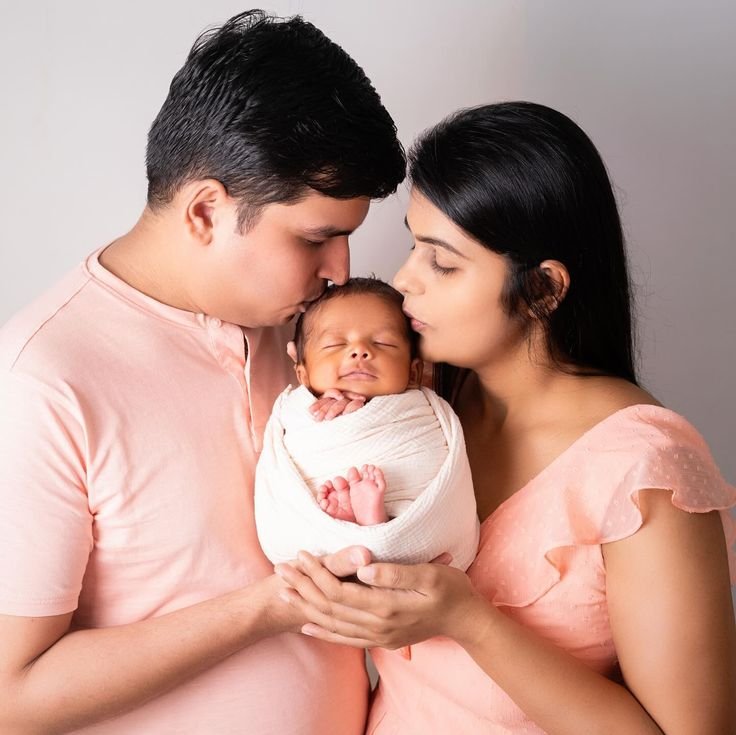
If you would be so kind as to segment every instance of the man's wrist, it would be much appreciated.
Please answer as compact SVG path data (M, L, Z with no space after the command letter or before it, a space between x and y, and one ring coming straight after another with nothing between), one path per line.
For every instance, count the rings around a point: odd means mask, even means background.
M298 632L305 621L301 619L296 610L280 597L279 593L289 587L277 575L273 574L256 582L238 592L238 604L242 606L238 619L239 624L244 625L244 633L247 639L246 644L251 643L257 640L289 632Z

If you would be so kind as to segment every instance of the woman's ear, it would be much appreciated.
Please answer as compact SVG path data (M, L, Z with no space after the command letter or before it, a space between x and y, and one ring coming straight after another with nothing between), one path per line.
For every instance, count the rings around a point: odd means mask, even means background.
M556 260L546 260L539 264L539 268L546 277L546 279L552 283L552 292L543 298L545 309L549 315L556 310L565 297L570 287L570 277L569 272L564 264Z
M406 389L420 387L423 373L424 364L422 360L418 358L414 358L411 362L409 374L409 383Z

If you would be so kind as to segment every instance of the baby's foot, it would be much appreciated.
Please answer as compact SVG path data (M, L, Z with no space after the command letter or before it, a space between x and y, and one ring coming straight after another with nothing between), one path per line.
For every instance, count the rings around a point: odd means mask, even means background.
M328 481L321 485L317 492L317 501L323 511L334 518L347 521L356 522L356 518L353 512L351 502L349 485L346 479L341 477L335 477L333 481Z
M352 509L357 523L361 525L372 525L389 521L384 505L384 497L386 486L384 476L380 468L370 465L363 465L360 472L354 467L349 469L347 479L349 486L349 492Z

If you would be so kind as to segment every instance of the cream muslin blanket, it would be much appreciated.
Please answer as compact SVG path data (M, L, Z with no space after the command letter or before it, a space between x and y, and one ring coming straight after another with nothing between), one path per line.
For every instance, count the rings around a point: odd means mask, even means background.
M394 395L373 397L363 408L330 421L316 422L307 409L317 399L304 387L286 389L276 401L265 431L263 448L256 470L255 495L255 516L260 542L267 557L275 564L293 559L300 548L320 556L355 544L370 548L375 561L402 563L424 563L448 551L453 557L452 565L465 570L473 561L478 547L479 528L470 470L459 420L449 405L433 391L423 388ZM364 464L374 464L384 472L387 486L385 505L390 521L366 527L333 518L321 510L316 500L316 490L325 481Z

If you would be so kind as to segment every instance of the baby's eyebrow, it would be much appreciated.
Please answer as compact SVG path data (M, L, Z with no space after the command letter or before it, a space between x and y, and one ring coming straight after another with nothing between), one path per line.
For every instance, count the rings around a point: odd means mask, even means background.
M344 335L340 332L333 329L329 328L317 333L314 338L317 340L330 339L344 339Z

